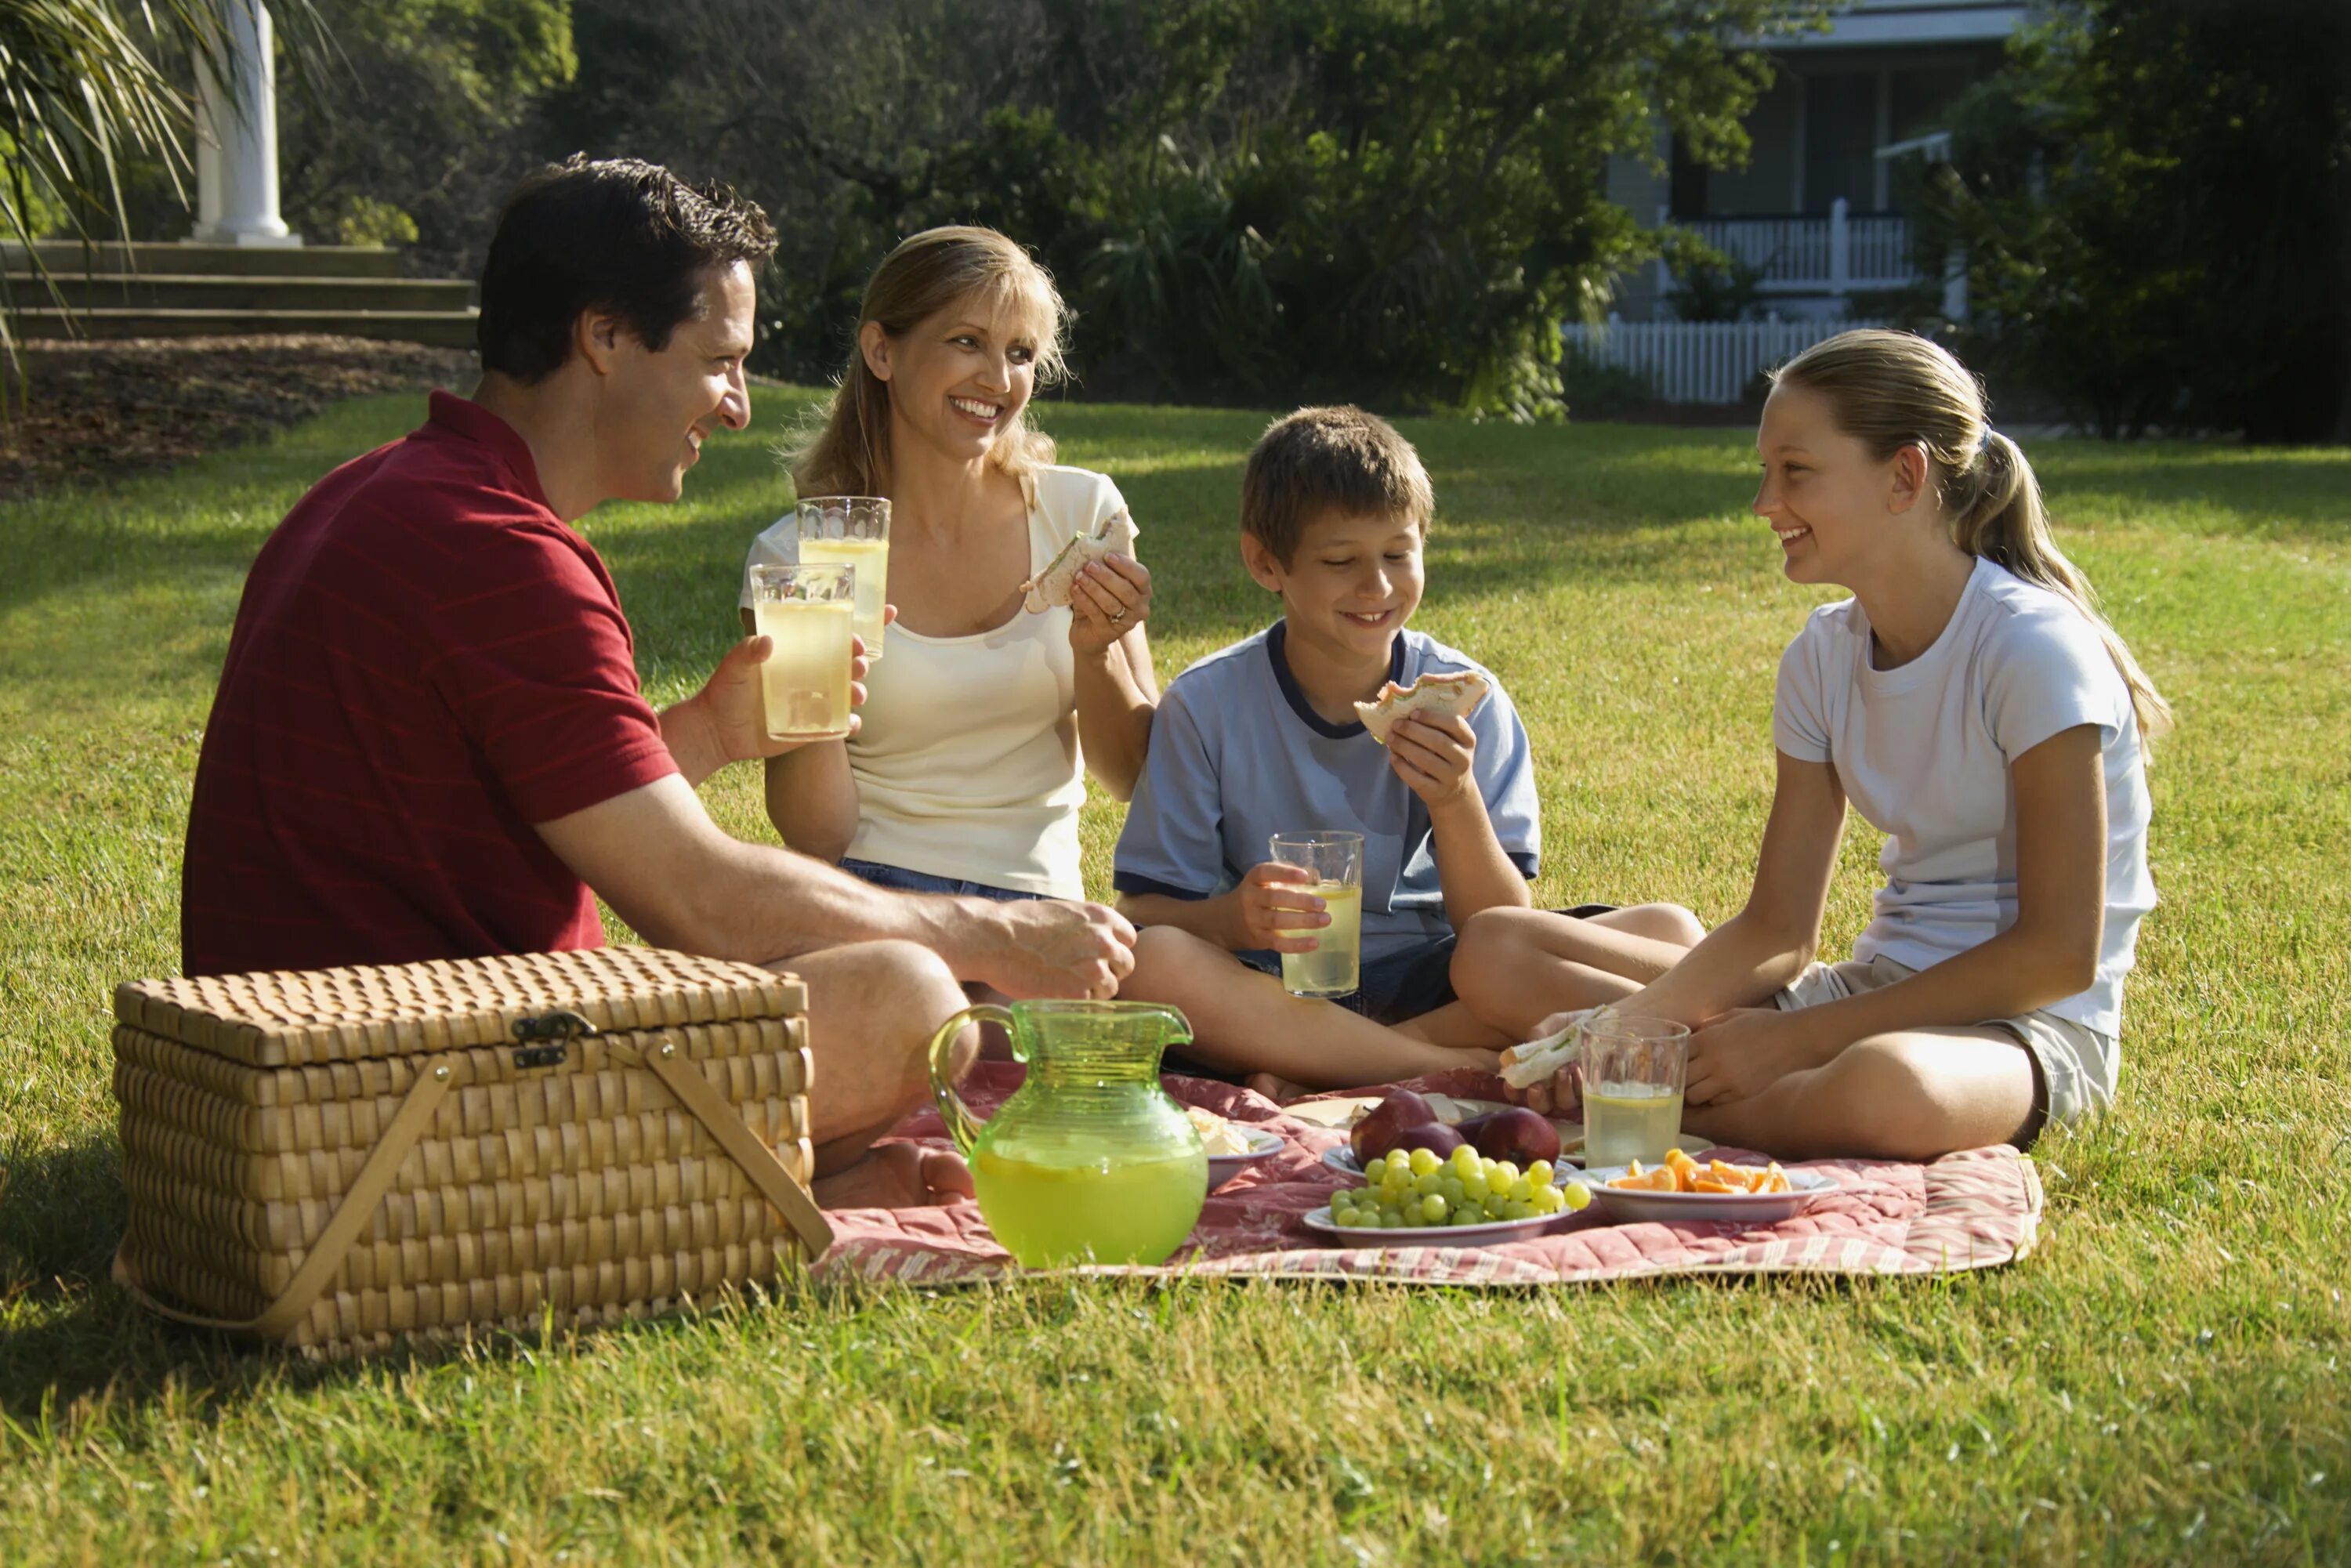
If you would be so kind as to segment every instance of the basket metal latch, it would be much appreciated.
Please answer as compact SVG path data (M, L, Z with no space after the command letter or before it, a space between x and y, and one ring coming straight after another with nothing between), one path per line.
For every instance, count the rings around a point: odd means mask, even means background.
M596 1025L576 1011L565 1009L516 1019L511 1031L519 1044L513 1053L512 1063L517 1070L549 1068L561 1065L568 1060L570 1042L582 1036L598 1034Z

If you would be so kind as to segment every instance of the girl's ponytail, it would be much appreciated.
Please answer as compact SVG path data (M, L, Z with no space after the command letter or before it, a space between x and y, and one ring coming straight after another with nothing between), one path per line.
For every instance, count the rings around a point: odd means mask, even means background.
M2061 552L2051 529L2037 477L2021 448L2007 435L1987 428L1970 473L1961 477L1959 489L1973 482L1973 496L1951 516L1954 541L1969 554L1990 559L2015 575L2067 599L2095 627L2129 691L2143 741L2169 731L2174 722L2173 711L2097 606L2095 593L2085 576Z
M1840 429L1866 444L1881 461L1909 445L1924 450L1957 546L2068 600L2097 631L2130 693L2143 745L2172 727L2173 711L2098 608L2092 585L2055 545L2036 476L2020 447L1988 424L1981 389L1958 361L1940 346L1913 334L1865 328L1844 332L1811 347L1773 374L1774 383L1800 386L1827 397Z

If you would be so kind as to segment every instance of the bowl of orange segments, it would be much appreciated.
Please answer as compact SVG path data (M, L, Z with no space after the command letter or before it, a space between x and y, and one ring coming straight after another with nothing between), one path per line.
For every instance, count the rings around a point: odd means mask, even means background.
M1729 1163L1718 1158L1699 1161L1677 1148L1669 1151L1663 1165L1646 1168L1636 1161L1626 1166L1586 1170L1581 1177L1601 1201L1604 1216L1609 1219L1753 1223L1771 1223L1801 1212L1816 1197L1835 1187L1833 1179L1814 1171L1784 1169L1775 1161L1760 1167Z

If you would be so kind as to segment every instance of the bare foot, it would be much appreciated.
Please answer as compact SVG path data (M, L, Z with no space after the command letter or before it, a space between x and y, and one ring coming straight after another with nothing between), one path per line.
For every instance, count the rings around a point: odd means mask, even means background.
M1244 1082L1245 1087L1280 1103L1301 1098L1314 1092L1310 1088L1269 1072L1259 1072L1249 1076Z
M969 1170L959 1155L907 1143L875 1145L861 1161L832 1176L819 1178L811 1188L821 1208L937 1207L974 1195Z

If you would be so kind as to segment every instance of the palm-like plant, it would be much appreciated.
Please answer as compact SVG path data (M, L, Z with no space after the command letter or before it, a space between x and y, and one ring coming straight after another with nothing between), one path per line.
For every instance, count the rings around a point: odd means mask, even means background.
M141 159L160 165L178 199L186 205L194 102L166 73L163 62L176 55L233 84L240 68L225 39L225 7L256 7L262 0L0 0L0 239L20 243L52 298L64 304L33 243L49 210L59 214L71 235L90 245L93 225L110 218L116 234L130 237L121 181L126 165ZM23 372L8 316L12 304L5 272L0 270L0 345L21 391ZM308 0L279 0L308 39L324 39ZM308 62L316 53L305 48L295 57Z

